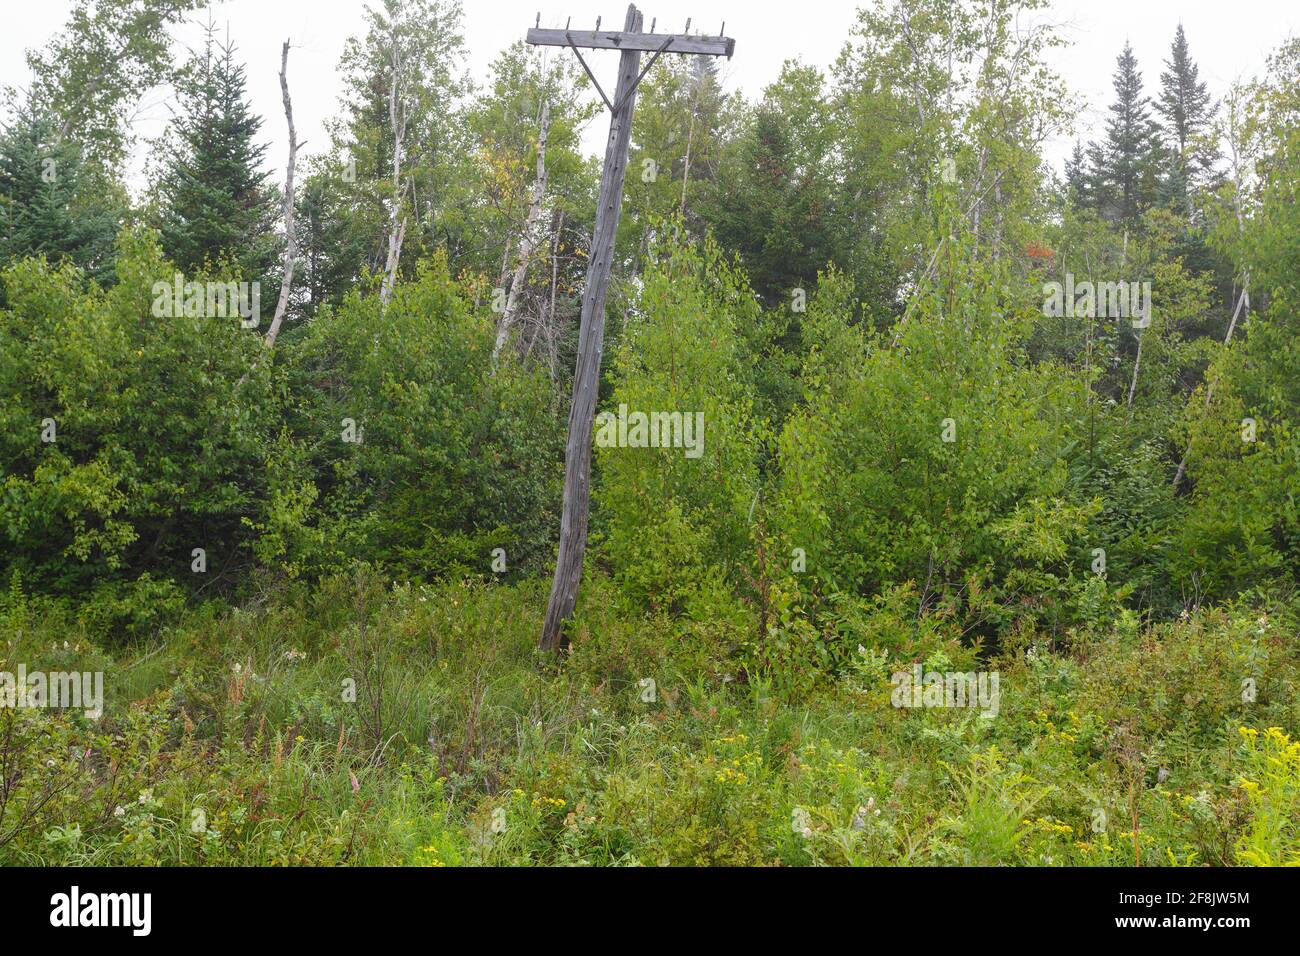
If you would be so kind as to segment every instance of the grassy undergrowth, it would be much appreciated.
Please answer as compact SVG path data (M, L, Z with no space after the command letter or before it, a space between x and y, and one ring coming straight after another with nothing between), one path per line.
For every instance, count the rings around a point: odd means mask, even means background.
M1295 619L1285 607L1211 609L1170 624L1075 635L1069 647L1049 647L1028 637L978 666L1000 673L1000 706L996 717L965 709L901 709L891 706L890 673L912 665L864 647L853 668L796 697L770 676L743 672L709 624L620 617L603 581L590 578L572 650L557 665L534 651L546 595L542 585L394 586L357 572L241 610L198 612L158 643L102 651L53 609L19 600L4 610L0 670L104 671L106 712L96 721L75 710L0 709L0 864L770 865L844 864L1217 865L1300 863L1300 668Z

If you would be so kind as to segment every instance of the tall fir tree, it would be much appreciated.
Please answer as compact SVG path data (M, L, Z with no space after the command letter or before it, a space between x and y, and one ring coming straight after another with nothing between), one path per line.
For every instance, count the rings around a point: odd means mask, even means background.
M1077 140L1075 146L1065 165L1065 181L1067 196L1070 202L1076 206L1094 206L1096 188L1093 176L1090 174L1087 154L1081 142Z
M1216 110L1205 82L1200 80L1198 67L1191 57L1183 26L1179 24L1171 49L1171 58L1165 61L1166 70L1161 74L1161 93L1153 105L1161 117L1169 162L1167 194L1172 205L1190 211L1191 192L1197 188L1212 184L1218 152L1213 140L1207 136Z
M114 244L127 201L119 184L108 182L99 167L86 161L80 145L62 135L56 117L30 102L18 112L12 124L0 134L0 262L42 254L52 262L71 261L102 285L111 282Z
M299 249L299 278L305 293L301 308L306 315L314 316L325 303L340 299L361 277L360 268L365 256L367 241L352 226L350 214L354 203L351 172L326 157L313 160L296 198L296 214Z
M1113 81L1116 98L1110 107L1111 117L1107 120L1105 142L1090 150L1090 170L1100 188L1098 208L1105 218L1126 223L1134 223L1157 198L1160 151L1157 126L1151 117L1149 98L1143 95L1142 77L1130 44L1126 43L1118 59Z
M205 262L229 261L245 279L264 279L274 271L276 252L273 227L277 215L276 197L266 181L268 175L262 168L266 147L255 140L264 120L252 112L247 96L245 68L236 61L234 44L218 42L209 23L203 52L179 82L181 109L175 123L176 150L159 181L161 231L165 251L176 265L187 272L202 267Z

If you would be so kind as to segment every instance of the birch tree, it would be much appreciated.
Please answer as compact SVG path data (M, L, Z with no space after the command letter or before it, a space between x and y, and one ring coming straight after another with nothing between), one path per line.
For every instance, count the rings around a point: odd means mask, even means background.
M493 365L497 363L501 352L507 341L518 312L522 290L526 280L528 267L537 244L537 224L541 216L547 181L546 158L546 146L550 120L550 104L543 104L538 135L537 164L532 197L519 242L518 262L511 283L503 312L497 326L496 338L492 355Z
M266 339L267 348L273 347L288 306L297 258L297 244L295 214L295 183L296 161L299 144L297 140L287 79L287 67L290 43L286 38L282 48L282 62L279 76L289 138L289 149L283 200L283 213L286 243L283 262L283 272L279 298Z
M364 262L357 264L382 275L381 298L389 300L406 252L414 239L417 253L434 244L442 216L458 204L457 182L466 179L461 163L466 152L463 128L462 99L471 87L463 69L464 47L459 0L387 0L366 9L365 34L349 39L340 63L345 89L342 116L331 128L333 151L332 162L355 201L342 213L354 219L349 227L366 237Z

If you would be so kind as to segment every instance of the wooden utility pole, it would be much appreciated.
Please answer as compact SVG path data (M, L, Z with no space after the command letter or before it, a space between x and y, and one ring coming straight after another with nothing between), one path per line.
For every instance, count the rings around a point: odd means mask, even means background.
M535 28L527 31L528 44L569 47L575 54L612 115L589 258L588 275L582 299L578 350L568 428L559 551L540 644L543 650L556 650L563 644L563 627L575 608L587 538L593 430L604 335L605 304L620 213L637 85L660 55L666 52L732 57L735 40L689 35L689 19L684 34L659 34L642 32L643 20L635 5L629 5L623 31L601 31L598 17L595 30L540 29L540 13ZM613 101L605 95L579 48L621 50L617 84ZM654 54L644 68L639 67L642 51Z

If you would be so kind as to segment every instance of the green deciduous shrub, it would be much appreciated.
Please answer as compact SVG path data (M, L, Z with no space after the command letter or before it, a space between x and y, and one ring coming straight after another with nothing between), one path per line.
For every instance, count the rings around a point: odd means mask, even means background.
M597 418L598 518L605 533L602 551L612 565L614 578L635 603L644 608L729 614L730 595L743 581L750 561L749 516L758 488L759 427L754 418L745 367L746 351L738 326L753 321L759 309L743 279L709 240L696 245L677 241L671 232L656 244L613 362L611 398L602 407L609 416L662 413L703 422L703 432L693 436L699 447L637 447L630 427L627 445L619 448L613 430L602 440L602 421ZM660 436L663 445L672 445L670 436Z
M243 520L259 512L265 489L263 464L279 413L268 362L257 367L261 336L240 327L239 316L155 315L154 283L172 284L175 271L163 258L153 234L127 231L119 238L115 285L106 292L86 283L72 265L55 267L40 259L18 261L3 273L9 307L0 312L0 524L0 576L19 571L28 589L74 596L92 606L89 616L109 631L149 630L181 591L167 581L193 591L218 579L228 589L251 557L241 533ZM207 573L193 574L194 549L204 549Z
M547 556L557 523L563 420L544 375L507 361L492 369L492 318L474 310L448 273L444 259L437 257L422 265L415 281L399 284L386 308L377 295L352 291L337 308L314 321L286 361L296 403L291 414L292 436L283 438L271 466L272 498L265 555L294 570L340 568L357 559L378 563L403 574L426 578L454 571L490 574L493 548L504 548L508 573L535 567Z
M913 582L918 603L956 621L968 636L995 636L1021 618L1056 628L1077 620L1093 573L1088 527L1100 503L1070 486L1067 462L1079 447L1083 382L1060 366L1028 364L1019 348L1031 319L1002 268L979 260L955 238L938 263L937 277L918 292L914 308L898 330L880 336L850 325L845 279L833 273L824 277L804 323L806 404L789 418L779 440L780 475L769 514L783 588L794 591L793 604L824 620L819 608L834 594L871 598L898 583ZM797 554L807 561L802 571L790 557Z

